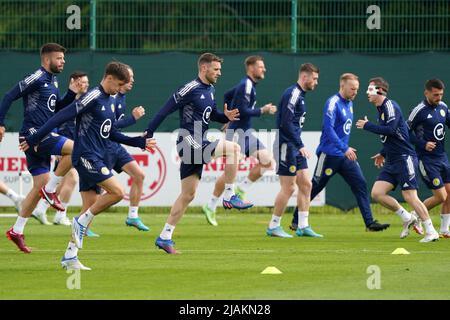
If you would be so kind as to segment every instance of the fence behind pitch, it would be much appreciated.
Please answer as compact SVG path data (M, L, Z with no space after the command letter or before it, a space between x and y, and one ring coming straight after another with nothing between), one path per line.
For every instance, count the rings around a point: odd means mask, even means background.
M211 50L217 52L267 51L280 52L322 53L346 51L361 52L396 53L428 51L448 51L450 43L450 7L447 0L380 0L375 3L371 0L352 0L342 1L320 0L230 0L226 1L204 0L81 0L74 2L70 0L51 1L41 0L0 0L0 50L37 50L44 42L58 42L73 50L123 51L130 52L193 51ZM381 16L381 30L369 30L366 25L369 14L366 9L373 4L379 5ZM80 29L68 30L66 21L73 11L67 12L67 8L75 3L80 9Z

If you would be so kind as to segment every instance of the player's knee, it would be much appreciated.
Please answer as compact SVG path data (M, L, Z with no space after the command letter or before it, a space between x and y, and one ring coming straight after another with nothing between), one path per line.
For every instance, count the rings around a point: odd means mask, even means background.
M120 201L124 198L125 194L125 192L123 188L115 188L111 193L111 194L115 199L116 201Z
M275 166L275 161L269 156L266 158L261 158L259 163L261 167L267 170L274 170Z
M402 195L405 201L410 204L416 202L416 201L420 201L418 197L416 192L413 192L409 190L406 190L402 192Z
M190 190L188 191L183 193L183 198L184 202L190 203L191 202L194 200L196 193L194 190Z
M304 180L306 181L301 181L298 186L300 191L303 193L310 193L312 189L312 182L308 180Z
M379 191L375 190L372 189L371 193L371 197L374 201L379 202L379 200L382 194Z
M436 200L440 203L442 203L446 201L447 197L447 192L444 190L443 192L439 192L435 194Z
M133 181L134 181L139 184L142 184L144 182L145 176L144 172L142 170L138 170L133 176Z
M283 193L290 196L295 192L295 187L292 183L291 185L286 185L282 187Z

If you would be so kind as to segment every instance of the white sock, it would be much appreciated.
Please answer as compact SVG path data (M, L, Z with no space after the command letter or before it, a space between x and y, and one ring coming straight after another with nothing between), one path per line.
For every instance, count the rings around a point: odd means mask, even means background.
M131 206L129 207L128 218L133 219L138 218L138 211L139 207L137 206Z
M70 241L69 242L68 246L64 255L64 257L69 259L74 257L77 256L78 250L74 242Z
M302 229L308 227L309 225L308 219L309 213L308 211L302 212L299 211L298 214L299 219L298 222L298 228Z
M67 203L61 203L65 209L64 211L57 211L55 215L54 219L60 219L64 218L67 214ZM46 200L45 203L47 203Z
M223 198L225 199L223 200L229 201L231 197L235 194L234 191L234 184L225 184L225 188Z
M273 214L269 224L269 228L272 229L277 227L280 226L281 218L281 217L274 215Z
M402 207L399 207L401 208L397 210L396 213L402 220L404 222L406 222L410 220L412 215Z
M423 220L423 224L425 228L426 234L429 234L436 233L436 231L432 223L432 221L430 218L428 219L424 221Z
M63 176L56 176L54 172L51 172L50 175L50 179L48 183L46 184L45 189L47 192L52 193L56 192L57 185L58 185L63 178Z
M163 240L167 240L172 239L172 235L174 231L175 227L176 226L169 225L171 224L166 223L161 233L160 232L160 236Z
M210 210L214 211L216 210L219 198L219 197L212 196L210 200L207 205L209 209L212 209Z
M57 215L58 213L61 217L66 216L67 212L68 203L66 202L61 202L62 206L65 208L64 211L57 211ZM45 202L48 204L46 201Z
M91 212L89 208L85 213L81 214L79 218L78 217L78 221L82 226L86 227L90 224L94 217L94 216Z
M440 230L443 234L443 232L447 232L449 230L450 222L450 213L446 213L448 214L441 214L441 225Z
M13 231L18 234L23 234L25 225L26 225L28 218L24 218L20 216L18 216L16 222L13 227Z
M13 190L12 189L8 189L5 195L13 201L17 201L19 199L19 195Z
M33 212L34 215L39 215L46 212L49 207L50 206L46 200L42 199L40 199L36 207Z
M253 183L248 177L246 177L243 182L239 185L239 188L244 192L248 192L249 189Z

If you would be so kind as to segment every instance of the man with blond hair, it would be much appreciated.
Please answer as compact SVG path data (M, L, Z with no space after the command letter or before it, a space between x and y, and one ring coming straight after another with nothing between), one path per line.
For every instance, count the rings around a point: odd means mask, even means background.
M351 129L353 121L353 101L358 93L359 85L359 79L355 74L349 73L343 73L340 78L340 87L339 92L330 97L325 104L322 128L322 133L317 151L318 160L312 181L311 199L314 199L323 189L331 178L338 172L349 186L355 196L366 227L366 231L381 231L389 227L389 224L381 224L374 220L370 205L370 200L366 182L357 159L356 150L349 146L349 141ZM302 224L302 216L298 214L298 209L295 210L291 228L296 227L300 228Z

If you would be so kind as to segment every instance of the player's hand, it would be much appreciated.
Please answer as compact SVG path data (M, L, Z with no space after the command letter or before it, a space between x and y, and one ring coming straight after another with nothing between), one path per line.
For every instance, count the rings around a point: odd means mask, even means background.
M0 126L0 142L2 141L5 133L5 128L4 126Z
M383 156L379 153L377 153L377 154L371 157L371 159L374 159L374 164L378 169L382 167L383 167L385 160L384 156Z
M356 153L357 150L351 147L349 147L345 153L345 155L348 159L352 161L356 161L357 158Z
M275 112L272 112L274 106L275 110L276 113L276 105L275 107L272 103L268 103L270 104L267 104L262 107L261 108L261 113L264 114L272 114Z
M145 115L145 109L141 106L137 106L139 107L135 107L132 111L132 115L136 121L138 120Z
M356 127L359 129L363 129L365 124L369 121L366 115L364 118L365 119L359 119L356 123Z
M273 115L274 114L277 112L277 106L272 104L270 109L269 114Z
M147 138L146 141L146 148L144 148L148 151L153 150L157 144L156 139L152 138Z
M239 117L239 109L236 108L231 110L228 110L227 105L228 104L224 104L224 113L227 118L231 121L235 121L240 120Z
M69 84L69 89L75 93L77 94L80 93L81 89L81 84L78 78L76 81L75 79L71 78Z
M19 137L19 141L21 141L19 145L19 149L24 152L28 150L30 148L27 142L24 137Z
M430 141L428 141L425 146L425 150L429 152L433 151L436 147L436 142Z
M307 159L309 159L311 155L310 156L310 152L304 147L300 149L299 150L302 156L306 158Z

